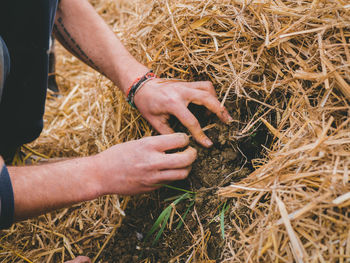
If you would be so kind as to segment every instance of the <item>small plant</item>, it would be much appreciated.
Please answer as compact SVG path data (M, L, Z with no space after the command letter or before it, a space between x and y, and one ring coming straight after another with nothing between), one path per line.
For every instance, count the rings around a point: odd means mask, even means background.
M168 188L185 192L184 194L169 198L164 201L167 201L174 200L170 205L165 208L159 216L146 236L145 241L146 242L155 231L159 228L158 232L155 238L152 243L152 246L156 244L164 231L165 228L177 204L184 200L190 200L191 202L184 213L181 217L177 226L176 229L179 229L182 225L188 213L195 202L194 200L195 196L195 192L194 192L179 188L168 185L163 185Z
M227 206L227 202L225 200L225 203L224 203L220 213L220 226L221 230L222 238L225 239L224 220L226 211L229 209L230 205Z

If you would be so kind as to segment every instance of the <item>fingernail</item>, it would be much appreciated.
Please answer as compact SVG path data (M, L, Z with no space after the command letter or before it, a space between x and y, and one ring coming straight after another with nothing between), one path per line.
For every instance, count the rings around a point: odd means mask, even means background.
M226 123L228 124L234 121L233 120L233 119L227 111L224 111L223 116L224 114L224 118L228 121Z
M188 135L185 133L178 133L185 138L188 138Z
M194 148L190 146L189 145L188 149L193 152L197 155L197 150Z
M186 139L188 139L188 135L186 133L182 133L178 132L179 133L175 133L179 136L181 136L185 138Z
M229 114L228 116L228 123L230 123L234 121L234 120Z
M213 144L213 142L208 138L207 137L204 141L204 142L207 147L211 147Z

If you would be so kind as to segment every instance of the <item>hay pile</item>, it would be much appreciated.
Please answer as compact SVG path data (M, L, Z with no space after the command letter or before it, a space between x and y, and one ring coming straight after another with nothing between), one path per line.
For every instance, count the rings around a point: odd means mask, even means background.
M350 78L350 4L341 0L322 1L260 0L189 1L185 0L130 1L94 0L94 4L99 12L126 44L134 55L154 69L158 75L189 80L210 79L215 84L218 95L223 104L229 101L234 104L256 105L254 113L247 108L239 121L241 128L229 136L230 140L239 140L251 135L264 124L275 138L272 145L260 159L254 161L255 171L241 182L220 189L219 195L236 200L236 206L232 207L225 225L226 239L221 261L240 262L293 262L344 262L350 259L350 220L349 216L350 192L349 180L350 130L349 118ZM84 156L99 152L117 143L151 134L151 130L138 114L125 103L122 95L106 80L59 49L58 79L64 90L64 98L48 98L45 130L39 140L32 145L36 150L53 157ZM92 251L91 257L96 256L121 220L117 197L107 197L99 200L14 226L2 240L1 260L10 262L18 253L36 261L43 261L69 254L67 258ZM230 110L244 111L238 107ZM121 208L127 204L126 198Z
M45 116L45 128L40 138L23 151L30 156L36 156L38 152L42 156L48 156L55 161L69 157L86 156L98 153L115 144L152 134L145 121L140 119L138 112L132 110L126 102L122 94L106 79L72 56L58 44L56 48L57 68L57 80L62 96L55 98L50 92L47 101ZM122 222L124 211L129 201L129 197L107 196L93 201L81 204L14 225L10 230L4 231L0 237L0 262L59 262L71 259L79 255L89 256L94 262L98 260L106 245ZM119 17L120 13L112 13L112 17ZM106 1L100 4L111 6ZM113 6L113 10L118 10Z
M282 111L276 117L273 126L263 115L259 118L270 130L275 137L275 142L267 158L256 163L258 169L242 182L221 189L220 194L226 197L237 197L236 208L242 207L249 208L246 215L250 224L242 224L243 220L232 213L232 228L228 229L232 238L228 242L224 258L235 261L290 262L348 262L350 255L350 188L349 184L350 152L350 110L348 102L350 98L350 6L338 1L314 1L310 3L285 2L278 5L270 4L257 13L265 26L264 43L266 51L272 55L259 59L269 61L270 65L265 69L264 80L261 85L267 94L263 96L265 100L271 93L271 88L281 89L286 95L285 102L277 104Z

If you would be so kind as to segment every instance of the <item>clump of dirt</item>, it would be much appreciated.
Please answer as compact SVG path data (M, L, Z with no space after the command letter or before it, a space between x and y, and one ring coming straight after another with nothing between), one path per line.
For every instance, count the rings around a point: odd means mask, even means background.
M237 167L241 162L236 143L229 140L230 130L235 127L216 122L214 127L208 130L207 135L214 143L212 147L208 149L198 146L197 144L193 145L197 150L198 154L198 160L193 165L192 171L189 179L192 184L192 187L196 190L202 187L211 188L221 186L226 182L228 182L235 174Z
M201 126L210 128L205 132L214 144L209 150L193 142L190 145L198 150L198 157L187 180L174 183L174 186L192 191L196 193L193 197L194 204L190 209L181 228L175 228L180 220L179 215L183 216L190 205L192 201L187 199L176 205L176 210L172 224L168 223L157 245L152 244L155 235L145 242L145 237L160 214L173 201L163 201L169 198L183 194L182 192L164 187L151 194L135 197L125 212L126 216L121 227L105 249L103 261L122 262L141 262L146 259L150 262L169 262L175 259L185 261L193 250L193 246L201 238L206 237L200 249L205 249L206 259L214 260L219 259L224 242L220 227L220 213L223 208L224 200L220 200L216 193L218 187L226 185L231 182L240 180L250 173L252 169L242 166L247 162L246 157L239 153L238 148L244 148L254 152L259 152L259 148L255 147L257 143L254 137L249 138L241 142L235 142L232 138L232 134L238 130L238 124L234 122L229 125L225 125L215 118L205 119L201 118ZM183 132L184 128L175 124L175 130ZM232 199L225 204L234 206ZM201 111L199 116L205 116L206 112Z

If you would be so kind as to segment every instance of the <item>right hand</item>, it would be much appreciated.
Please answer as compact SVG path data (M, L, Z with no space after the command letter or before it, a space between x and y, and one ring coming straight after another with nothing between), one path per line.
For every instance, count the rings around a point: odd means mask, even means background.
M117 194L130 195L142 193L157 189L163 184L176 180L180 180L186 178L190 171L192 164L196 158L197 154L196 150L190 146L185 151L168 154L164 152L186 147L189 143L189 138L186 134L180 133L174 134L155 136L145 138L116 145L105 151L95 156L97 163L99 179L102 189L102 194Z
M208 138L202 130L198 120L188 109L188 105L191 103L204 106L209 110L214 113L224 122L228 124L233 121L226 108L222 106L217 97L213 84L208 81L187 82L183 81L174 81L163 79L152 79L146 83L135 95L135 103L142 116L161 134L167 134L175 132L169 125L168 121L171 115L176 117L190 132L195 140L203 146L208 148L213 145L212 141Z

